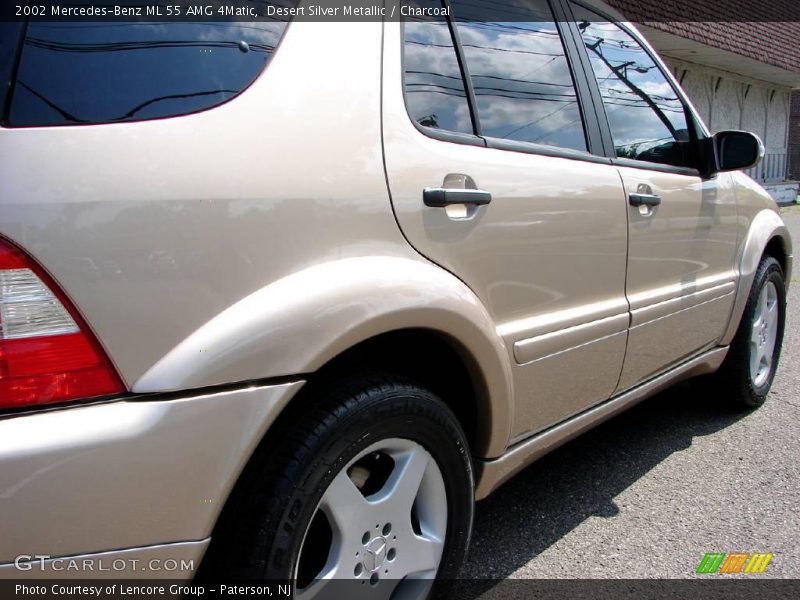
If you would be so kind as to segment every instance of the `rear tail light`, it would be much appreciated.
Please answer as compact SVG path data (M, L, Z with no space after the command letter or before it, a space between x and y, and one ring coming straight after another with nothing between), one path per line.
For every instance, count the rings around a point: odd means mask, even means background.
M124 387L108 358L74 308L52 279L24 252L0 238L0 408L11 408L89 398L123 392Z

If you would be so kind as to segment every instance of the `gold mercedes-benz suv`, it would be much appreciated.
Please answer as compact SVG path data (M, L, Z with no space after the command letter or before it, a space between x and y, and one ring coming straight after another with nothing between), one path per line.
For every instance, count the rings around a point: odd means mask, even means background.
M675 382L701 376L731 405L752 410L766 400L779 362L792 260L791 238L768 193L741 171L759 162L764 150L757 136L736 130L711 134L674 78L635 28L595 1L527 0L500 24L470 18L475 2L419 0L417 16L398 22L138 22L81 27L32 19L3 36L0 183L0 575L43 576L63 557L185 560L187 579L198 571L251 580L295 579L297 595L317 596L336 578L422 590L457 576L469 543L475 503L547 451ZM143 576L130 568L114 576Z

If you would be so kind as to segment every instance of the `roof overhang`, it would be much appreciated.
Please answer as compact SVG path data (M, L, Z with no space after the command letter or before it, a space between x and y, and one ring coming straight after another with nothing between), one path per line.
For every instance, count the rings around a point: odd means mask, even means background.
M642 24L637 24L637 28L641 31L650 43L659 53L668 58L674 58L722 70L745 77L760 80L778 86L793 88L800 88L800 73L788 70L775 66L726 50L713 47Z

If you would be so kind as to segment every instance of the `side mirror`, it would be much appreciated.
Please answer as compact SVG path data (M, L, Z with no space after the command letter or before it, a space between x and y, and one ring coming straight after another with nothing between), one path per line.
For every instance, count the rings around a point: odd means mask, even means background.
M747 169L757 165L763 157L765 152L764 146L759 137L752 133L741 131L723 131L715 134L712 139L713 143L715 163L715 171L720 172Z

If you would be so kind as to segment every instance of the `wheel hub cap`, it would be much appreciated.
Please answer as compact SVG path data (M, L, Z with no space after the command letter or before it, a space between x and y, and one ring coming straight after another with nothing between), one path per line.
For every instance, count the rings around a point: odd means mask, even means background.
M777 289L773 282L767 282L762 289L753 316L750 343L750 374L753 384L757 387L764 385L772 374L774 355L776 346L779 320L779 306Z
M377 587L386 599L407 583L410 589L419 589L413 581L426 580L431 583L437 572L443 551L447 527L447 499L443 476L435 460L422 446L410 440L395 438L378 442L362 451L332 478L319 503L315 518L321 514L329 524L330 535L324 546L325 563L314 575L308 584L297 589L297 597L303 600L340 599L341 587L328 585L334 579L354 579L358 586ZM306 533L295 570L296 575L306 551L320 550L320 540L309 533L310 528ZM383 474L378 466L370 472L369 464L383 465Z
M388 549L388 544L386 539L382 537L376 537L364 547L364 558L363 565L366 570L372 572L379 570L383 565L386 560Z

